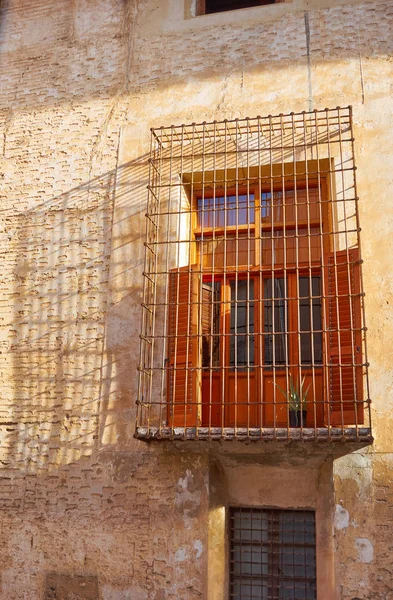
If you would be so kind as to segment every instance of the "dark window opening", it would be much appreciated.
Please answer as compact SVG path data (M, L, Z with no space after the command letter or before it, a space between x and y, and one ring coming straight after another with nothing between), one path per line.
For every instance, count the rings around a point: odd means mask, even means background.
M315 513L311 511L246 508L231 508L230 513L230 600L316 600L316 552L315 529Z
M202 301L201 305L202 329L202 369L210 369L219 367L220 361L220 310L221 302L220 298L221 290L221 286L220 282L208 282L204 282L202 286Z
M299 313L300 329L301 361L302 365L322 364L322 309L321 286L320 277L315 276L311 277L299 277Z
M276 365L285 365L288 361L288 341L287 337L288 309L288 302L286 298L285 282L284 278L266 279L264 285L264 333L265 365L269 366Z
M276 0L205 0L205 9L203 14L208 14L222 12L239 9L253 7L270 4L274 4Z
M300 349L300 365L309 367L322 365L322 311L321 280L320 276L300 276L297 283L296 276L290 275L285 279L280 277L266 279L264 283L264 366L293 366L298 364L297 355Z
M254 365L254 326L254 284L253 280L236 280L230 282L231 296L230 329L230 366L235 368L240 367L250 367Z

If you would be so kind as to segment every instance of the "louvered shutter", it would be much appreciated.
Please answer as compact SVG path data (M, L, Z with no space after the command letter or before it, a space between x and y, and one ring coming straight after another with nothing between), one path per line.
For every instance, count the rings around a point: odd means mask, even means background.
M199 278L192 268L187 266L172 271L169 275L169 292L168 354L169 358L168 397L168 420L170 425L174 427L195 427L198 422L198 416L200 408L200 357L198 331L198 287Z
M362 371L362 343L359 260L359 250L355 248L328 254L325 269L325 314L327 333L327 345L326 354L328 391L326 389L327 408L329 415L325 415L326 424L335 425L345 425L362 424L364 420Z

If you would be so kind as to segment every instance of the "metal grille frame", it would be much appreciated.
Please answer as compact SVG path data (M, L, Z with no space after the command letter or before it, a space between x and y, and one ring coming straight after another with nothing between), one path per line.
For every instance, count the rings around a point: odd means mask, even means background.
M317 111L166 127L152 129L147 211L136 436L142 439L185 439L346 440L372 442L360 232L351 106ZM232 281L236 291L230 299L223 290L219 300L221 313L231 314L226 325L213 323L218 299L211 301L209 334L203 333L203 285L229 289ZM299 409L296 424L290 419L288 399L292 383L301 392L302 381L308 388L308 421ZM202 347L207 338L210 345L220 345L221 357L202 363ZM266 300L265 280L283 280L281 298L272 291ZM238 314L252 309L256 315L240 328ZM321 322L315 330L314 305L320 305ZM300 277L309 289L308 298L300 296ZM309 346L306 367L302 355L305 338ZM280 332L275 324L279 310L284 315ZM271 314L270 330L265 329L269 301ZM319 292L312 291L315 277L319 278ZM240 298L240 281L245 289L245 298ZM250 296L251 286L259 290L254 298ZM268 363L266 347L269 343L271 357ZM344 312L341 308L343 296L347 299ZM309 325L300 324L306 313ZM240 360L239 347L246 347Z
M316 600L316 547L315 512L310 510L291 510L285 509L232 507L229 511L230 564L229 573L229 599L234 600L278 600L283 597L302 600Z

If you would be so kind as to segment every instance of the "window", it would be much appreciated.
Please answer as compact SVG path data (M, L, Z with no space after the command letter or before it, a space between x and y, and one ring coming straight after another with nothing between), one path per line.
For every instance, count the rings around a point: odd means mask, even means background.
M315 529L315 513L311 511L246 508L231 508L230 515L230 598L236 600L316 600L316 552Z
M197 289L199 279L203 289L207 285L216 287L216 295L202 295L203 326L202 335L203 363L201 378L202 425L231 427L235 425L242 427L279 424L285 426L287 419L286 400L273 393L288 386L288 377L296 381L305 378L305 387L313 386L312 395L322 395L323 380L322 365L322 313L321 256L330 252L329 235L323 236L330 218L329 207L324 198L324 185L320 179L319 189L312 178L296 186L291 179L279 183L279 189L264 190L263 180L254 181L250 177L247 188L241 180L236 187L222 190L204 186L191 200L196 212L194 223L195 252L191 259L195 270L202 269L194 278ZM179 346L187 343L185 338L179 341L177 366L191 367ZM184 391L182 368L173 378L182 400ZM321 405L309 411L311 419L322 425L323 418ZM198 292L196 288L195 303L186 306L192 312L184 318L192 318L191 313L198 310ZM198 351L188 348L188 358ZM196 419L196 405L189 422ZM185 283L188 277L187 267L182 277ZM259 413L256 405L260 405L265 401ZM183 299L179 296L179 310ZM209 357L209 348L215 354ZM186 296L189 289L183 286ZM189 345L193 343L191 333Z
M361 287L358 216L350 112L348 108L310 113L160 129L153 133L146 250L139 398L141 420L163 433L190 427L189 435L224 436L231 430L234 436L268 435L288 437L290 429L300 424L317 437L319 428L355 427L356 436L365 420L367 365L364 349L363 295ZM296 395L307 401L296 407Z
M313 177L297 184L290 178L269 192L263 190L263 180L249 180L247 189L241 180L237 186L225 190L196 186L195 195L191 200L194 248L190 255L191 263L182 270L174 269L170 285L170 337L171 341L169 353L171 376L168 400L172 405L168 420L176 426L184 422L190 427L198 421L198 395L202 406L201 425L213 427L285 426L288 421L287 400L282 392L290 387L291 382L308 391L308 420L320 426L324 424L323 402L313 402L323 397L323 319L328 320L326 329L337 328L337 301L342 323L347 323L351 309L354 317L360 312L358 295L351 300L348 284L354 285L357 260L355 251L331 254L330 226L332 208L326 200L325 174L320 172L318 185ZM323 313L322 278L322 256L326 263L349 259L352 271L345 273L345 265L330 277L326 276L326 287L333 297ZM346 393L352 398L357 372L350 368L345 371ZM340 374L331 368L332 385L340 392ZM342 418L341 405L330 413L331 423ZM351 408L344 404L348 419L362 421L361 411L350 417ZM198 322L202 317L202 348L198 350ZM343 287L337 292L335 276L339 273L344 279L338 283ZM333 347L326 342L325 354ZM184 414L184 397L188 406Z
M276 0L201 0L199 14L207 14L223 12L238 9L247 8L269 4L274 4Z

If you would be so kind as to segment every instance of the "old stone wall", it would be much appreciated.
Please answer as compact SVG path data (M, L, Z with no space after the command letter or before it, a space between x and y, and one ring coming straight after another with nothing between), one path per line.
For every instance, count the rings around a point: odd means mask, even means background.
M393 599L391 547L393 456L390 431L393 409L391 339L393 333L392 292L392 188L393 152L391 144L393 12L392 2L291 2L217 15L193 17L194 3L179 0L5 0L0 5L0 242L1 246L0 379L0 596L6 600L79 597L107 600L222 600L216 588L208 583L209 515L212 511L211 451L177 444L148 445L133 438L135 414L146 191L150 127L179 123L353 105L366 299L371 392L375 441L373 447L335 461L337 599ZM240 468L250 485L255 468L266 478L266 463L243 453L225 467L229 484ZM309 459L290 461L285 448L279 482L303 473ZM303 507L307 501L295 495L293 501ZM333 598L319 589L319 598Z

